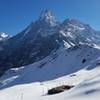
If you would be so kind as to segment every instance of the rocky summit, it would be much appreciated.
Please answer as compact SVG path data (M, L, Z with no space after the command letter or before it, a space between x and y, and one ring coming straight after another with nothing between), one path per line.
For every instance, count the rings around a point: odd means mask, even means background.
M21 32L14 36L8 39L2 43L0 43L0 73L1 75L7 70L10 68L15 68L27 65L41 60L51 55L57 51L61 48L67 49L80 45L87 45L91 46L98 45L100 44L100 32L97 31L91 28L91 26L87 24L85 24L75 19L68 19L68 18L61 22L57 20L57 19L53 14L51 11L47 10L43 11L42 11L39 17L36 21L30 23L30 25ZM4 34L0 34L0 40L2 35L5 39L8 35Z

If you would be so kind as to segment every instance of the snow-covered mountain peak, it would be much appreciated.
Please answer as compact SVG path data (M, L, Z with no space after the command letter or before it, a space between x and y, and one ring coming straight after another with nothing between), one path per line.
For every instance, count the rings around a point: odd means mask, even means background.
M49 17L53 16L51 11L47 10L43 10L40 15L41 18L48 17Z
M0 41L1 41L5 40L9 38L9 35L3 32L1 32L0 35Z
M82 26L85 25L83 23L76 19L65 19L63 23L66 24L70 24L77 25L80 26L78 25Z
M63 22L61 23L57 23L56 19L53 15L51 11L45 10L47 11L43 11L40 16L39 19L33 22L25 29L20 33L9 39L2 44L4 48L3 51L0 56L0 66L6 66L6 68L1 72L4 72L8 66L9 69L9 66L15 67L19 67L23 65L26 65L39 61L44 58L48 56L53 52L59 50L59 48L63 48L65 49L82 44L89 45L100 44L100 36L97 31L93 30L90 26L79 21L75 19L67 19ZM4 57L2 57L2 55L6 55L5 59L6 61L4 64ZM15 58L16 56L16 60Z
M46 22L47 23L52 26L56 26L57 25L57 21L55 17L51 11L49 10L45 10L41 12L39 20L42 21Z
M92 29L92 27L88 24L82 22L76 19L65 19L62 24L63 28L67 29L66 28L69 30L70 29L76 31L74 30L79 31L84 31L82 30L88 31L89 30L90 31L94 31L96 30ZM89 32L89 33L90 33L91 32Z
M63 21L62 25L66 28L66 27L69 28L76 30L84 30L87 26L87 25L83 23L76 19L67 19Z

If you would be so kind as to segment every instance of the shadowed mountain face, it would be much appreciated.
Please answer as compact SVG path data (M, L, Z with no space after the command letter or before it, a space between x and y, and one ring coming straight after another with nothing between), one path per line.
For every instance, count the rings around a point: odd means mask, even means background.
M98 44L100 43L100 37L99 32L96 31L92 29L89 25L81 23L80 21L73 19L67 19L61 23L62 22L57 21L57 20L50 11L46 10L41 13L39 18L37 21L33 22L24 30L20 33L4 42L0 44L0 48L3 48L1 49L0 50L0 74L3 74L5 70L6 70L12 67L19 67L21 66L30 64L40 60L48 56L57 50L62 47L64 48L68 48L81 44L91 45Z

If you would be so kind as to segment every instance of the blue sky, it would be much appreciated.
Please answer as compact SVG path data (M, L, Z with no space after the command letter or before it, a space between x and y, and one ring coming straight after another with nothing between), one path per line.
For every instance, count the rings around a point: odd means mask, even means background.
M52 11L58 19L58 20L62 21L67 18L72 18L77 19L83 22L91 25L94 29L99 30L100 30L100 0L0 0L0 32L6 32L13 35L14 34L18 33L24 29L29 23L37 19L42 9L43 10L48 9Z

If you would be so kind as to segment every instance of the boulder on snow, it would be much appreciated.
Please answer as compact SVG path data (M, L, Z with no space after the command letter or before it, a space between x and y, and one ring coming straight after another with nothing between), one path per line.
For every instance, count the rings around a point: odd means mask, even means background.
M75 86L61 85L63 86L56 87L49 90L48 91L49 96L50 95L59 93L64 91L67 90L71 89L71 88Z

